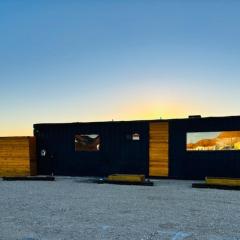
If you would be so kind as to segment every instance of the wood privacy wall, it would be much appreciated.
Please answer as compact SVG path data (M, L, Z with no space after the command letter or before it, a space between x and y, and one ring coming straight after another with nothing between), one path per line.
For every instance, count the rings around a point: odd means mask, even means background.
M34 137L0 137L0 176L21 176L36 175L36 146Z
M169 147L168 143L169 137L169 129L168 122L151 122L149 128L149 176L168 176L169 170Z

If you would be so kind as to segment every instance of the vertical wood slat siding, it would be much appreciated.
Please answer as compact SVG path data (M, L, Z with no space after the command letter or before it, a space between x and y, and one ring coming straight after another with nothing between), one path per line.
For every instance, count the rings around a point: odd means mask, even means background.
M151 122L149 128L149 176L162 176L164 177L168 176L169 172L169 141L169 129L168 122Z
M36 175L36 151L35 146L36 146L34 137L0 137L0 176L23 176Z
M37 175L37 162L36 145L36 139L35 137L31 137L30 139L29 137L29 152L30 168L30 175Z

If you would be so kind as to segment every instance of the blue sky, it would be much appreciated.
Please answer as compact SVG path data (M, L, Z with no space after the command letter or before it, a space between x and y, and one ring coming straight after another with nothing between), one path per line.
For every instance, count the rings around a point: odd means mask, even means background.
M45 122L62 122L120 120L185 117L191 114L199 114L207 116L239 115L239 103L240 89L238 85L240 77L240 2L236 0L166 1L130 0L116 1L44 0L39 1L25 0L20 1L2 0L0 4L0 81L1 85L0 104L1 116L0 135L32 135L32 123Z

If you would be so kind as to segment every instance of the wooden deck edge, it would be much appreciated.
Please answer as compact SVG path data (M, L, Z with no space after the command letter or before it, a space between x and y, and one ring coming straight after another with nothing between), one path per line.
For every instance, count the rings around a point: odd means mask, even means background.
M55 177L51 176L27 176L23 177L3 177L1 178L5 181L54 181L55 179Z
M239 186L240 188L240 179L238 178L234 178L218 177L207 177L205 178L205 182L206 184L215 185L219 185L223 186L221 185L228 186Z
M144 182L145 180L145 175L128 174L111 174L113 175L109 175L106 179L107 181L116 182Z
M192 186L192 188L205 188L214 189L229 190L240 190L240 186L236 186L220 185L213 184L199 183L193 183Z

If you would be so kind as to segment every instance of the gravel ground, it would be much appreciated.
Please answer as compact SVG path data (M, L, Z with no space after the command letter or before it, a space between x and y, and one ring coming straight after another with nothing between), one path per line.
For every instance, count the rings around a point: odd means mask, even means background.
M134 240L180 240L184 239L232 240L240 239L240 191L233 191L206 189L191 189L191 181L161 180L155 181L155 187L143 186L127 186L89 183L85 178L57 178L56 182L34 182L29 181L23 182L19 181L12 182L0 181L0 240L76 240L105 240L109 239Z

